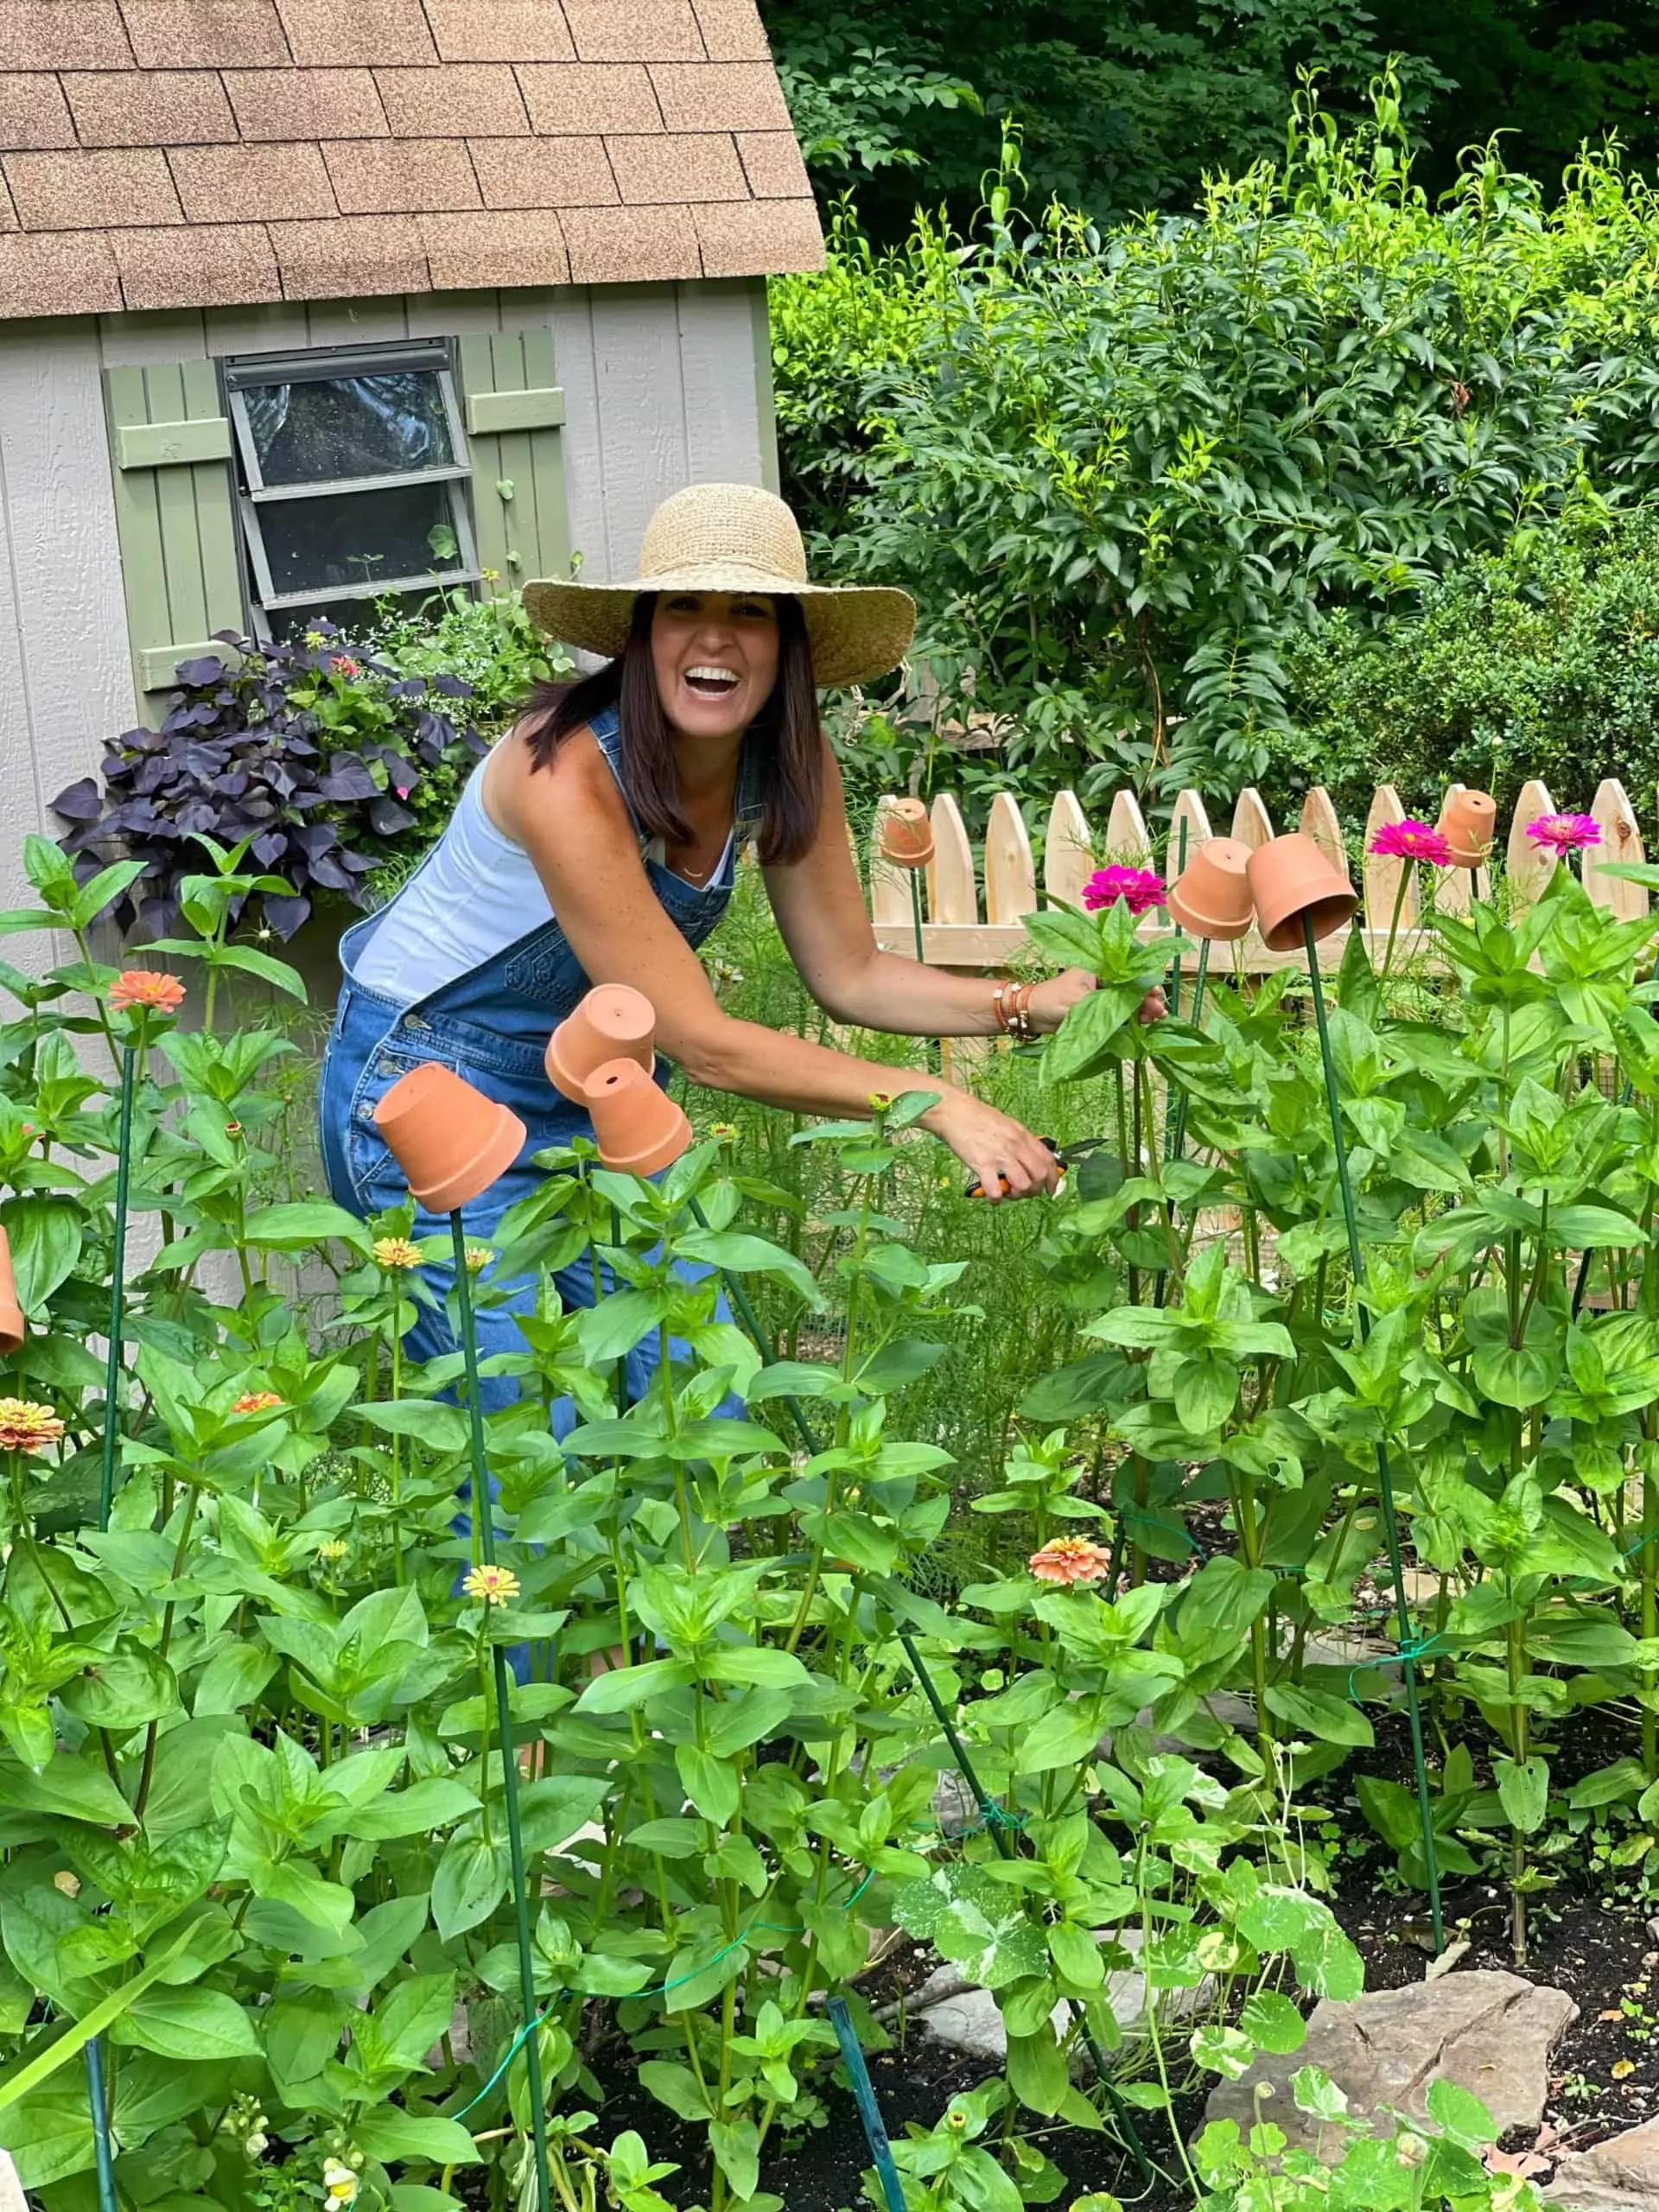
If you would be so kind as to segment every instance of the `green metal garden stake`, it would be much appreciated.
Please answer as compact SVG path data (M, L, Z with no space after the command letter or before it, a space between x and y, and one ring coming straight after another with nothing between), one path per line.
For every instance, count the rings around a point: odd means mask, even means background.
M502 1761L522 2006L527 2027L538 2018L520 1815L517 1747L513 1733L506 1654L502 1643L493 1643L492 1655ZM482 1411L476 1331L462 1215L457 1209L451 1219L471 1439L474 1516L484 1562L495 1565L494 1503L490 1488ZM545 2099L537 2033L531 2032L524 2043L531 2105L532 2136L541 2212L555 2212L546 2126Z
M1201 939L1190 1021L1195 1029L1200 1027L1212 940L1207 938ZM1177 1103L1170 1133L1168 1158L1184 1159L1185 1128L1188 1105L1188 1094L1184 1090Z
M838 1995L830 1999L827 2010L834 2027L887 2207L887 2212L906 2212L903 2187L862 2050L843 1998Z
M117 1173L112 1230L112 1265L101 1453L99 1522L99 1532L107 1532L112 1512L117 1445L120 1429L118 1404L121 1382L124 1334L125 1243L130 1198L130 1159L138 1053L143 1037L143 1014L138 1040L129 1038L124 1046L119 1103ZM109 2107L101 2040L93 2037L85 2047L84 2062L93 2133L96 2171L100 2212L118 2212Z
M1437 1955L1445 1948L1445 1936L1433 1818L1416 1678L1415 1649L1407 1596L1390 1464L1385 1443L1379 1440L1376 1448L1379 1490L1396 1603L1402 1670L1406 1693L1427 1872L1432 1929ZM1305 912L1301 922L1328 1102L1339 1191L1356 1290L1356 1310L1362 1342L1370 1335L1370 1325L1360 1294L1366 1278L1341 1120L1337 1079L1312 918Z
M1010 1861L1020 1855L1011 1831L1018 1825L986 1791L957 1730L933 1684L910 1632L899 1629L898 1637L954 1758L979 1808L980 1815L1001 1857ZM1154 2171L1128 2107L1112 2080L1106 2056L1089 2024L1084 2009L1069 1998L1067 2004L1141 2180L1151 2182Z
M898 1631L899 1642L1000 1854L1006 1859L1018 1855L1008 1834L1009 1818L984 1789L966 1748L925 1668L912 1636L903 1629ZM1110 2079L1107 2061L1081 2007L1067 2000L1141 2179L1150 2183L1155 2172L1128 2107ZM746 1294L728 1274L723 1278L757 1347L771 1364L777 1354ZM823 1448L798 1400L791 1395L785 1397L804 1446L815 1456ZM702 1224L702 1217L695 1198L690 1209Z
M90 2107L92 2119L97 2188L100 2212L118 2212L118 2200L113 2171L113 2152L101 2039L93 2037L85 2047L85 2063Z

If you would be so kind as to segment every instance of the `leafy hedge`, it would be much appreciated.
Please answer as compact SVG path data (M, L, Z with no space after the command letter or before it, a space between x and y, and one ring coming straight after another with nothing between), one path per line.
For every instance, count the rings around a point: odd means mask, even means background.
M1058 783L1236 790L1296 745L1287 658L1338 610L1358 632L1417 607L1444 577L1562 517L1578 531L1635 497L1659 448L1659 352L1652 327L1659 241L1649 192L1611 155L1580 163L1554 208L1491 150L1471 157L1457 191L1435 207L1414 186L1395 94L1381 83L1372 126L1345 139L1306 95L1285 162L1212 183L1195 219L1149 219L1101 236L1057 207L1033 228L1014 214L1019 173L1011 150L982 234L964 243L923 218L903 251L877 257L839 232L829 272L777 287L780 414L792 487L842 572L905 577L924 606L919 645L950 698L1015 718L1005 761L1033 803Z
M1294 653L1287 669L1294 728L1273 747L1266 782L1280 812L1313 780L1329 785L1345 822L1363 822L1376 783L1393 779L1409 805L1432 806L1450 779L1487 786L1506 804L1529 777L1542 777L1558 803L1587 805L1601 778L1618 775L1643 810L1659 781L1659 507L1644 504L1606 530L1578 532L1563 526L1523 531L1499 554L1475 558L1427 593L1421 613L1369 626L1344 611Z

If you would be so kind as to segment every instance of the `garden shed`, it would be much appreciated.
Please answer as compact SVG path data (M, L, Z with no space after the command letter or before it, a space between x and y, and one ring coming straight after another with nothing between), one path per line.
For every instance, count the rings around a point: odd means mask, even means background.
M0 16L0 840L11 905L22 834L55 828L47 802L98 764L106 737L161 709L175 666L226 628L272 635L379 596L448 587L488 594L579 564L591 578L630 574L650 508L688 480L776 481L766 277L821 264L819 221L753 0L5 0Z

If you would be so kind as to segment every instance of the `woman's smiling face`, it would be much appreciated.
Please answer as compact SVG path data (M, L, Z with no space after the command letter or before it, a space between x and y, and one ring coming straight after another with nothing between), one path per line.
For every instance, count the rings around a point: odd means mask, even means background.
M779 637L776 608L770 596L703 593L671 593L658 599L651 629L653 671L659 701L671 725L689 737L716 738L737 734L755 720L773 690L779 670Z

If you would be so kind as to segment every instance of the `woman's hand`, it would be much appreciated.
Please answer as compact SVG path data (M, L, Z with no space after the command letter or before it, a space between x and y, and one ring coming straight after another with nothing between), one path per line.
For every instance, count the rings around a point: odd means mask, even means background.
M937 1105L922 1116L922 1125L940 1139L975 1175L988 1202L997 1203L1005 1196L1017 1198L1054 1191L1062 1173L1060 1162L1039 1139L1016 1120L964 1091L947 1089Z
M1033 992L1027 1010L1033 1027L1045 1034L1058 1029L1070 1009L1097 988L1097 979L1090 970L1072 968L1038 985ZM1155 1022L1168 1014L1167 1003L1161 988L1150 991L1141 1007L1139 1018L1145 1023Z

